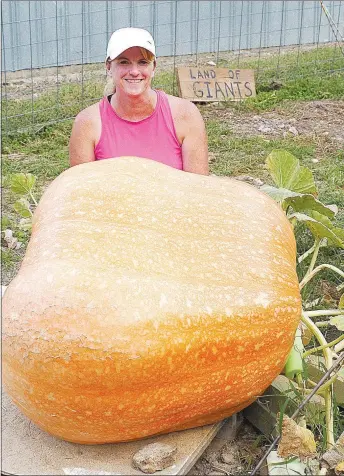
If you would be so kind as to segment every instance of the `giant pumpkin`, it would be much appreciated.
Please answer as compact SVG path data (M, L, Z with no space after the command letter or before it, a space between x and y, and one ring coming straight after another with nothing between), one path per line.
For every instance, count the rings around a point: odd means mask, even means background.
M292 345L300 314L300 298L295 266L296 249L292 228L279 206L267 196L250 185L230 179L186 173L147 159L125 157L80 165L63 172L46 190L35 213L31 240L19 272L6 291L3 303L3 370L5 387L15 403L37 425L51 434L69 441L90 444L125 441L211 423L229 416L251 403L281 371Z

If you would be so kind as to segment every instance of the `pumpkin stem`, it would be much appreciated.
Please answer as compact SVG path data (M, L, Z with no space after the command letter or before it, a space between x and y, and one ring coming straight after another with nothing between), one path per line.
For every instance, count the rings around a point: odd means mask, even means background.
M316 394L321 394L325 393L328 388L335 382L338 376L338 374L340 370L340 368L339 368L336 373L332 376L330 380L329 380L320 387L319 388L316 392Z
M318 255L320 247L321 241L321 239L317 238L315 239L313 255L311 261L311 262L305 276L307 276L313 271Z
M333 388L331 384L329 387L324 389L325 407L326 429L326 442L327 448L331 448L334 444L334 430L333 409L333 405L332 400ZM325 338L320 330L311 320L308 316L302 313L301 320L308 328L316 338L321 346L325 361L325 366L328 371L331 367L333 362L331 350L327 346L327 342ZM322 265L317 268L319 268L324 265ZM317 267L313 272L316 271Z
M323 327L327 327L330 323L330 321L318 321L320 322L315 322L315 325L319 328Z
M338 268L332 265L328 264L322 264L317 267L307 275L306 273L306 275L300 283L300 290L321 270L326 268L330 269L338 274L344 278L344 272L342 271Z
M36 206L37 206L37 202L34 197L31 191L30 192L29 194L35 205Z
M344 334L334 340L324 346L319 346L312 349L310 349L303 353L303 359L312 354L320 351L324 349L324 348L328 348L332 347L344 339Z
M303 260L304 260L310 255L314 252L315 248L316 242L315 242L312 247L308 250L302 255L297 259L299 265ZM326 247L327 245L326 246L325 240L321 240L320 247Z
M304 313L306 316L312 318L310 317L329 316L334 316L344 314L342 313L344 312L339 309L331 309L327 310L322 310L308 311L304 311Z
M304 350L302 339L301 331L298 326L296 333L293 346L289 354L284 370L285 375L290 379L296 378L299 385L302 384L301 375L303 368L303 362L302 357Z

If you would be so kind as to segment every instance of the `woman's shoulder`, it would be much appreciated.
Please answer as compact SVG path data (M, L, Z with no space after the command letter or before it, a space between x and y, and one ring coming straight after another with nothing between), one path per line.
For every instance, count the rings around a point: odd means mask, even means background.
M84 137L96 144L99 140L101 133L101 120L99 108L99 102L89 106L78 113L75 118L73 126L73 130L76 134L80 134Z
M83 123L87 124L91 124L92 122L96 122L98 121L100 117L99 106L99 102L94 104L93 104L82 110L78 113L74 121L83 124Z
M184 143L183 142L186 136L190 130L201 130L204 126L204 122L201 114L196 105L190 101L186 99L166 94L169 103L174 124L177 136L180 143Z
M171 110L172 115L174 119L184 120L188 120L194 117L199 117L200 113L196 105L187 99L182 98L167 94L166 94Z
M101 132L101 120L99 106L99 102L89 106L78 113L74 121L74 129L80 132L80 133L87 134L88 137L96 143L98 142Z

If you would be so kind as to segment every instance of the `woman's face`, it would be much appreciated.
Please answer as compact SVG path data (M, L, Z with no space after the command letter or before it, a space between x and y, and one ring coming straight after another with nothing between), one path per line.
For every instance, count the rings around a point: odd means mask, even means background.
M152 77L154 76L155 62L149 62L143 57L139 47L133 47L126 50L113 60L106 65L110 75L112 76L116 90L121 90L129 96L137 96L141 94L149 88L151 83Z

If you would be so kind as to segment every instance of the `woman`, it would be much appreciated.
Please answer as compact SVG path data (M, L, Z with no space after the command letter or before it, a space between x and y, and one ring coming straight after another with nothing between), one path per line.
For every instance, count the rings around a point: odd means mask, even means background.
M113 84L113 94L103 97L101 101L81 111L75 119L70 140L70 166L92 161L123 156L137 156L159 161L175 168L189 172L209 175L207 140L204 122L196 106L188 100L172 96L151 88L151 83L156 67L155 47L153 39L147 30L136 28L122 28L112 33L107 50L106 67Z

